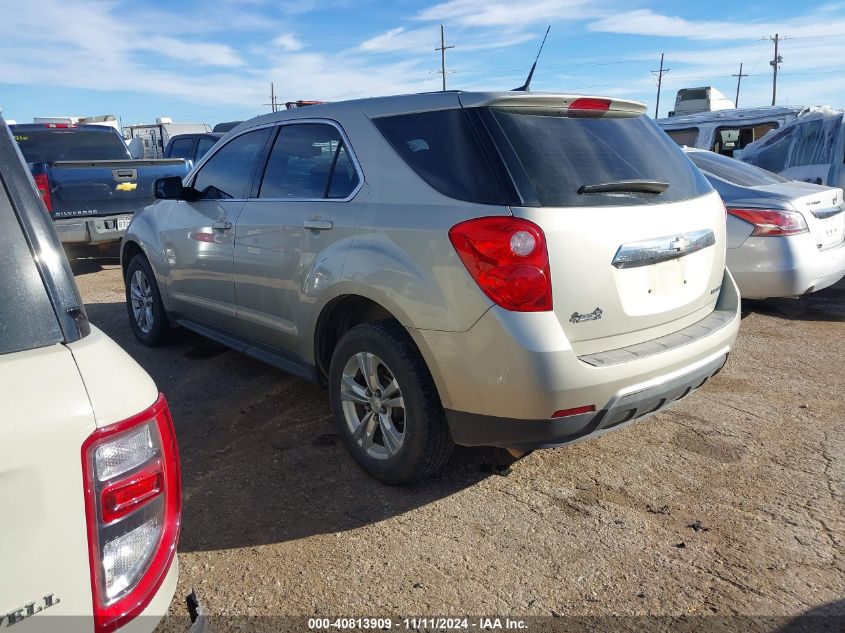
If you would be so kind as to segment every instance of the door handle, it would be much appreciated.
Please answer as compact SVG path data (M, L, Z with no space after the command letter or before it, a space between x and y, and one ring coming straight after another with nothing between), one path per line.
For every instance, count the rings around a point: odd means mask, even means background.
M318 231L331 230L334 224L330 221L311 219L313 220L307 220L302 222L302 226L309 230Z
M232 228L232 223L228 221L218 220L212 224L212 230L228 230Z

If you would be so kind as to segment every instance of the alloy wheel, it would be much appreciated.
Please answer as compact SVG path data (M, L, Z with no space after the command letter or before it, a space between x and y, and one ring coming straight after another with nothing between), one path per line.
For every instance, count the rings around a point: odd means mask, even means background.
M354 441L369 455L377 459L387 459L396 455L402 447L404 441L406 414L402 391L393 373L381 358L369 352L359 352L347 360L341 379L341 403L346 423Z

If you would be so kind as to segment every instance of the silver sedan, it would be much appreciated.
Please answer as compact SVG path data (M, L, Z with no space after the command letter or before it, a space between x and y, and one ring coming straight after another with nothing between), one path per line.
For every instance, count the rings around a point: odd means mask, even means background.
M798 296L823 289L839 281L845 274L845 206L842 189L790 180L748 164L708 151L685 148L687 155L702 172L722 197L727 209L727 264L744 298L755 299Z

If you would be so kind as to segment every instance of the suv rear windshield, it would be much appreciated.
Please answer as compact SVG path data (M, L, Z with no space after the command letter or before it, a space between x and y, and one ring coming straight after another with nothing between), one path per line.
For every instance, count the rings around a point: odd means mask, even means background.
M49 297L17 218L12 208L5 188L0 180L0 299L0 354L4 354L42 347L63 341L63 336Z
M126 160L130 158L127 148L120 135L110 130L87 130L83 128L65 128L26 130L11 129L27 163L33 163L72 160Z
M507 144L503 155L512 154L511 174L521 167L541 206L613 206L677 202L701 196L712 190L706 179L690 164L679 147L647 116L572 116L558 109L489 108L498 129L491 125L498 144ZM616 183L621 181L656 181L669 185L660 193L637 193L633 191L594 193L578 193L582 186Z
M374 123L409 166L432 187L447 196L478 203L532 206L612 206L675 202L700 196L712 190L707 180L686 159L681 149L646 116L600 117L569 116L557 109L483 107L479 108L445 110L376 118ZM613 192L578 194L580 186L617 182L622 180L657 181L668 185L662 193Z
M689 159L705 173L733 184L747 187L762 186L788 182L786 178L738 160L709 152L688 152Z

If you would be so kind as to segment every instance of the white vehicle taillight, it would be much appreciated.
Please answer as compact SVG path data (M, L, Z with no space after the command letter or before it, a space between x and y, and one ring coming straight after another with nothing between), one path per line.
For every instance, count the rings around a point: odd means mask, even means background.
M164 395L160 396L149 409L127 420L97 430L83 443L82 456L95 626L97 633L113 631L141 613L158 590L175 556L180 526L181 488L178 451L170 413Z
M735 208L727 207L727 213L754 226L751 236L788 236L798 234L809 231L806 222L800 213L783 210L772 210Z

